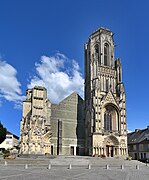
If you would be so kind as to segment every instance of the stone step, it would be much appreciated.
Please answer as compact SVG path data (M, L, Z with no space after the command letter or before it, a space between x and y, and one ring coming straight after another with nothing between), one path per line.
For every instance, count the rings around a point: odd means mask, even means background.
M12 160L5 160L2 158L0 158L0 164L3 165L5 164L5 161L7 161L7 164L19 164L26 165L24 164L40 165L38 164L44 165L49 164L49 163L53 165L60 166L58 165L68 166L69 164L77 166L86 166L89 164L91 164L93 166L106 166L107 164L110 166L120 166L122 165L131 167L131 166L133 167L137 165L144 166L144 164L140 162L135 160L130 160L132 161L122 159L114 158L105 158L105 159L93 157L70 157L64 156L66 157L57 157L53 159L49 159L45 158L46 159L35 158L37 159L29 158L21 158L17 157L16 159Z

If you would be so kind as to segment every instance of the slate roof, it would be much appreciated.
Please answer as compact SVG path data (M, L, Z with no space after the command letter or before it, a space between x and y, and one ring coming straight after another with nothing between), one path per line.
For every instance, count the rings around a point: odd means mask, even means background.
M143 130L137 129L133 132L127 134L128 138L128 144L136 144L140 143L144 141L148 141L149 143L149 126L145 129L141 129Z

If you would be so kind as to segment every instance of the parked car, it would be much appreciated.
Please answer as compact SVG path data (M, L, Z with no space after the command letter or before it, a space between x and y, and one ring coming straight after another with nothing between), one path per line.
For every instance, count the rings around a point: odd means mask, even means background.
M144 163L147 163L148 165L149 161L149 158L142 158L144 159L140 159L138 160Z

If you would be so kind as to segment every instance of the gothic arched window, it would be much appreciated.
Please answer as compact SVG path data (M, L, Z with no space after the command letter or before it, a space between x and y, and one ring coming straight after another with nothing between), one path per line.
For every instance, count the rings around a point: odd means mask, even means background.
M98 60L99 65L100 63L99 50L99 45L97 43L94 47L95 49L95 56Z
M95 53L97 53L98 55L99 51L99 47L97 43L95 46Z
M109 82L107 78L106 80L106 92L110 91L109 90Z
M104 129L107 130L111 131L112 129L112 116L110 112L111 111L106 111L104 114Z
M121 68L119 66L119 80L121 83Z
M107 66L109 65L108 61L109 53L109 46L106 42L104 45L104 65Z

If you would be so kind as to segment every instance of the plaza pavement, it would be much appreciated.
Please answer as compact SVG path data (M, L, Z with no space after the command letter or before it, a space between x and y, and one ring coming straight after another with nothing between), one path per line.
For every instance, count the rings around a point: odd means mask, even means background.
M0 180L70 180L68 179L77 180L132 180L149 180L149 167L142 163L134 160L130 161L119 158L109 158L103 159L95 157L84 157L76 156L72 157L64 156L58 156L58 157L47 159L49 158L18 158L14 160L7 160L6 162L0 157Z

